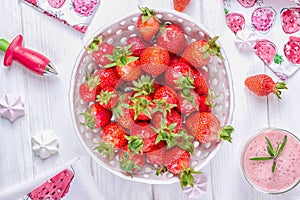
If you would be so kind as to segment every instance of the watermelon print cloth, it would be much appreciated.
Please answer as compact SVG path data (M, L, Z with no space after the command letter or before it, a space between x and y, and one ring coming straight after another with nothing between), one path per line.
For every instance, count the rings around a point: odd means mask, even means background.
M300 0L222 0L224 7L226 24L236 37L235 41L240 50L244 50L249 51L257 55L263 63L271 69L280 79L285 80L296 72L300 66Z
M41 12L69 26L82 33L85 33L92 19L94 14L99 6L101 0L19 0L33 6L35 8Z
M69 200L106 200L103 195L98 188L96 182L87 167L79 157L67 163L53 171L49 172L30 181L11 188L9 188L3 191L2 192L0 188L0 199L7 200L45 200L49 199L54 200L54 199Z

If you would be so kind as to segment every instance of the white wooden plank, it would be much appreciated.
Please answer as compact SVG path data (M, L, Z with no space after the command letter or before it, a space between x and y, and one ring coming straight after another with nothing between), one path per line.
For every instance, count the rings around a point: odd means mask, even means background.
M269 102L268 106L269 110L269 127L284 129L291 132L299 138L300 138L300 117L297 113L300 109L299 101L296 95L299 93L300 87L298 81L300 77L299 70L291 77L285 81L287 83L288 89L286 90L282 90L282 95L281 93L282 99L278 101L273 94L269 96ZM300 187L299 186L286 193L279 196L283 199L300 199ZM268 71L268 74L272 77L275 82L280 81L272 72Z
M61 140L60 153L48 159L42 160L38 157L33 156L34 164L34 174L37 175L46 171L51 170L67 162L77 156L87 156L75 133L73 126L69 109L69 98L70 80L74 62L78 53L82 47L81 39L81 35L70 28L59 22L54 20L43 14L38 12L28 5L22 4L22 20L24 28L23 32L27 47L37 51L48 57L55 65L59 73L59 76L40 77L35 75L30 72L26 72L27 81L25 86L28 94L28 109L31 111L28 113L30 130L31 135L40 134L40 132L46 129L50 129L54 131Z
M249 133L258 128L267 126L268 122L267 103L266 98L258 99L245 88L244 81L247 76L257 73L261 73L264 72L264 67L259 64L260 62L255 56L248 53L243 53L237 49L234 43L235 36L228 28L225 23L224 13L222 4L215 1L205 2L203 0L203 16L205 16L203 23L215 34L220 36L220 41L222 44L230 64L230 67L232 72L233 86L235 97L235 107L232 125L235 129L233 136L233 144L225 143L221 150L211 162L211 170L213 193L214 199L245 199L245 193L248 199L255 199L252 192L252 188L248 184L242 176L239 163L240 159L240 152L243 145L243 141L249 136ZM216 14L219 20L215 20Z
M106 200L116 200L114 199L126 200L130 199L131 200L139 200L141 199L146 200L150 200L154 199L152 195L152 188L150 184L149 184L138 182L127 180L113 174L107 170L101 167L100 168L98 164L93 164L93 174L98 184L98 186L106 198Z
M28 109L26 88L24 86L26 81L23 68L17 63L13 63L11 69L3 67L3 63L4 53L1 52L0 57L1 62L0 67L0 94L1 98L5 93L10 93L21 96L21 98L25 103L25 116L22 117L16 120L12 123L3 118L0 118L0 177L0 190L12 186L17 182L22 182L33 176L32 165L31 155L28 150L30 146L30 141L28 138L30 137L28 121ZM18 1L2 1L1 4L0 33L0 37L4 38L10 41L18 34L22 33L21 14Z

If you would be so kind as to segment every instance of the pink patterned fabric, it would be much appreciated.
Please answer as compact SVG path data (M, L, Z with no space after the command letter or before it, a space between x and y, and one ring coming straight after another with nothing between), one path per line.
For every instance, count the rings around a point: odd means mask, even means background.
M38 10L47 15L67 25L72 27L76 30L82 33L85 33L100 3L100 0L19 0L25 2L31 5Z
M253 53L280 78L284 80L294 74L300 67L300 40L300 0L282 0L278 1L270 0L221 0L224 5L226 24L236 37L235 41L237 46L241 51L245 50L250 53Z

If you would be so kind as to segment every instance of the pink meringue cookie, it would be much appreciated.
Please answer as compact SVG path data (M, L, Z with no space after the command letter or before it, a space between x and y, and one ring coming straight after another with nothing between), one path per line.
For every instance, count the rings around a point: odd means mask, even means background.
M7 118L11 123L19 117L23 116L25 113L24 108L24 104L21 99L20 96L7 93L9 94L4 94L4 95L0 100L0 115L5 118Z
M201 197L200 196L206 192L207 186L207 177L202 174L194 174L194 185L193 187L188 185L188 186L185 187L183 191L187 198L193 198L197 199Z

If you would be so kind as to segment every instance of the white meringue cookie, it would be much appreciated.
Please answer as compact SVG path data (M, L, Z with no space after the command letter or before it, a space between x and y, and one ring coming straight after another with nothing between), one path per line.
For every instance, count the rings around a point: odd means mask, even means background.
M40 134L34 136L33 135L31 139L32 143L32 150L36 156L38 156L42 158L43 159L45 159L49 157L54 154L56 154L59 150L59 143L60 143L58 138L54 133L52 130L45 130L40 133Z
M242 30L238 32L237 32L235 40L235 45L242 51L252 52L257 39L256 36L256 34L252 31L245 29L246 30Z
M23 116L25 113L24 109L24 105L20 97L20 96L12 94L4 94L4 95L0 100L0 115L5 118L7 118L11 123L19 117Z

